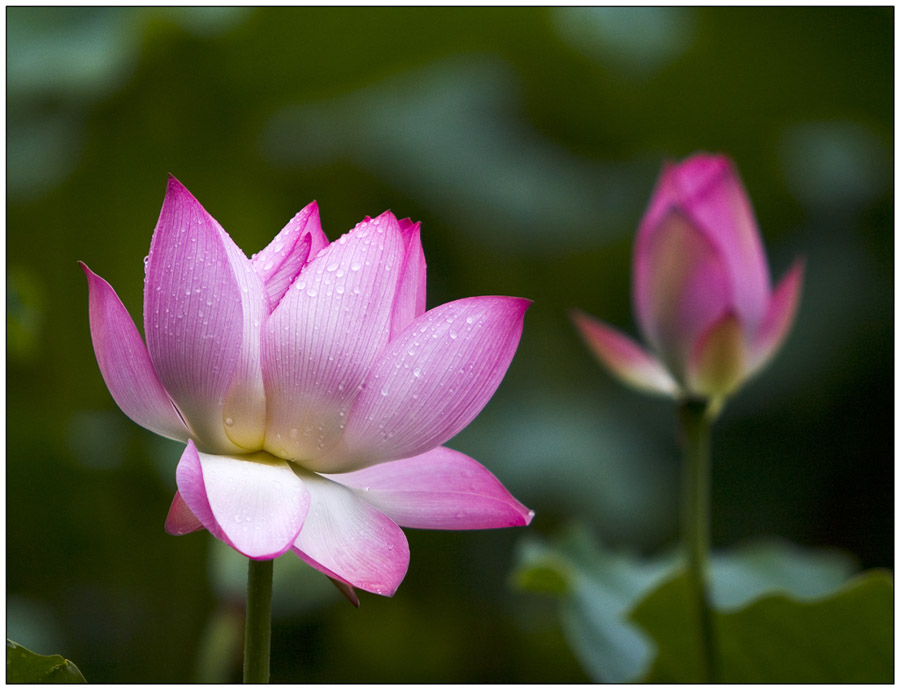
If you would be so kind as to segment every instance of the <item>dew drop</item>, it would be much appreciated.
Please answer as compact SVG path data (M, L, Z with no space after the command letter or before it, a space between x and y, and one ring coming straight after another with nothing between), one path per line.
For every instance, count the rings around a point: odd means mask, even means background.
M310 287L311 288L307 289L306 294L310 297L314 297L318 294L316 288Z
M225 420L225 425L229 427L233 426L234 422L233 418L229 417L228 416Z
M353 271L359 271L362 267L362 266L358 261L354 261L350 266L350 270Z
M452 339L456 339L458 336L457 332L453 330L452 329L449 333L449 337Z

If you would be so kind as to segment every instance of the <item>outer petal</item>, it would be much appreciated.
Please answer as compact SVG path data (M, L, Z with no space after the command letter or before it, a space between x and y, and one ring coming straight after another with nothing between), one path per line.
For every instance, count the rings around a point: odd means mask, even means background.
M262 388L259 333L265 305L264 287L250 263L213 218L175 178L170 178L164 203L151 245L146 272L144 303L145 332L151 360L160 379L193 431L192 436L205 448L230 452L239 448L260 447L264 428L265 404Z
M361 605L357 594L352 585L336 577L330 576L329 579L347 600L357 608ZM302 554L298 553L298 556L309 564L309 559ZM312 566L321 570L321 567L314 565Z
M391 330L391 338L401 331L415 318L424 313L426 304L426 264L420 236L420 223L413 223L408 219L402 219L399 223L406 247L401 274L393 311Z
M690 355L687 371L687 385L690 390L703 396L716 397L728 394L746 377L746 360L745 333L738 316L730 311L711 326L698 339Z
M679 378L683 376L685 363L696 338L725 313L731 303L731 290L725 268L715 248L701 231L680 211L674 210L666 214L658 225L641 238L640 252L636 259L636 311L647 338L660 354L667 367Z
M188 440L188 431L156 374L145 346L129 314L111 286L81 262L88 281L90 326L94 350L102 376L113 398L126 415L140 425L160 435L183 441Z
M399 526L349 489L318 475L301 471L304 482L308 487L312 498L308 518L294 544L294 551L305 561L328 576L361 589L391 597L407 572L409 560L408 542Z
M517 501L489 471L470 457L446 447L440 447L415 457L384 463L359 471L329 476L333 480L354 489L357 494L403 527L450 530L497 528L528 525L534 513Z
M804 261L798 260L780 282L774 292L765 317L751 344L749 369L751 375L763 367L779 349L791 328L799 302L804 271Z
M175 536L179 536L193 532L203 528L203 524L190 510L190 509L181 497L180 493L176 490L165 524L165 529L167 533Z
M322 231L316 202L312 202L294 216L265 249L261 251L252 258L253 267L263 280L267 295L269 313L274 309L310 257L314 258L319 251L328 244Z
M318 471L343 472L385 461L418 455L444 443L468 425L487 403L499 385L513 357L522 332L524 312L530 304L529 300L507 297L473 297L444 304L422 315L393 340L375 363L349 415L346 431L337 448L310 468Z
M250 558L262 560L275 558L289 549L304 523L310 503L309 493L304 483L292 470L287 462L262 453L251 456L232 457L199 453L189 440L176 471L178 491L192 514L215 536Z
M675 397L679 391L679 386L662 364L632 340L615 329L577 310L572 312L571 317L586 343L598 359L615 375L627 384L641 390Z
M264 337L264 376L268 406L268 422L265 445L273 454L296 460L309 467L308 460L321 456L336 443L342 432L346 413L375 358L387 343L394 300L404 253L401 233L392 214L385 215L360 224L357 228L330 245L306 267L268 320Z
M639 229L635 250L635 263L640 269L640 259L647 251L647 245L656 228L672 210L685 214L719 254L728 280L731 305L746 326L755 329L763 315L769 295L769 276L765 255L750 202L733 165L727 157L700 153L678 164L666 164ZM649 333L641 309L649 300L646 273L636 276L635 302L644 332Z
M719 155L696 154L674 168L675 181L683 207L717 249L730 280L734 311L748 329L755 329L763 317L769 300L770 278L764 250L750 201L734 165L727 157Z

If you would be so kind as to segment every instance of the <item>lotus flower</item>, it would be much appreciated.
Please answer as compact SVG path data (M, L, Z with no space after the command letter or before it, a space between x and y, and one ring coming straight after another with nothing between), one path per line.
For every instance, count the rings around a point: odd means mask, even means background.
M773 291L764 251L748 196L732 163L724 156L697 154L681 163L665 167L639 229L634 252L632 297L639 327L652 348L652 354L615 329L580 312L572 313L576 325L592 351L613 373L632 386L664 395L722 399L770 361L788 334L798 305L803 273L803 261L797 261Z
M418 223L396 219L390 212L365 220L332 244L323 235L315 202L298 213L264 250L249 259L179 181L171 177L145 265L144 330L146 345L111 285L82 264L89 286L91 336L101 373L117 405L136 423L160 435L187 443L176 470L177 489L165 526L176 536L203 528L250 559L273 559L290 550L330 578L358 605L353 587L391 596L408 570L409 550L402 528L474 529L527 525L532 516L483 465L443 444L469 424L490 399L507 370L520 338L528 299L492 296L465 298L425 311L425 264Z

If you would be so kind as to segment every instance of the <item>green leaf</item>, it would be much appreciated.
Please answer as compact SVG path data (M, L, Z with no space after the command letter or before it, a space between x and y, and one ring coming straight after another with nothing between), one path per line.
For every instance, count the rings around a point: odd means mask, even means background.
M572 525L549 544L532 538L521 541L513 578L515 585L524 590L557 597L560 601L560 621L569 644L585 669L595 681L626 682L645 676L656 658L653 640L630 617L631 610L655 588L675 574L679 561L677 553L669 552L648 559L610 549L596 542L584 526ZM767 540L748 544L735 549L714 554L711 560L711 590L716 607L726 610L738 608L766 594L786 593L801 599L819 597L836 591L858 567L851 556L835 549L805 549L780 540ZM685 633L688 622L676 616L670 622L682 635L682 645L689 644L693 637ZM678 650L680 663L692 671L692 648Z
M722 609L738 608L765 594L783 592L800 599L823 597L835 591L858 570L858 564L851 555L837 549L804 549L785 541L771 538L746 544L732 550L714 553L711 558L710 575L712 597L716 607Z
M59 655L42 656L33 652L11 640L7 639L7 675L6 679L8 683L82 683L86 682L82 674L75 664Z
M637 675L652 662L652 645L644 633L627 618L627 613L634 603L668 575L672 566L671 559L640 560L629 555L612 552L597 545L583 526L572 526L551 545L532 539L524 540L520 546L518 565L513 575L514 582L520 589L558 596L561 600L561 623L569 643L591 677L598 681L623 682Z
M832 595L813 600L800 601L785 594L773 594L760 598L737 610L714 613L714 629L717 642L717 680L731 683L893 683L893 582L891 573L874 569L857 576ZM697 635L683 623L690 620L687 604L686 581L681 573L654 590L634 611L632 617L653 639L657 647L656 661L644 680L659 683L694 682L699 678L695 642Z

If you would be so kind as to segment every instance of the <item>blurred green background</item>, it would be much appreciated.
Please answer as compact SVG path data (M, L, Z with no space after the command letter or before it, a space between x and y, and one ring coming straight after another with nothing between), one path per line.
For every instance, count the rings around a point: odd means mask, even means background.
M625 390L594 363L567 318L575 306L635 333L629 302L631 242L663 160L703 149L733 156L753 200L775 279L801 254L808 259L803 299L794 331L776 361L729 404L714 431L713 543L724 548L757 535L780 535L803 545L835 545L855 554L862 567L893 566L893 8L201 8L7 8L7 635L38 652L65 654L95 683L239 679L244 562L204 532L176 539L163 533L181 448L134 425L115 406L96 367L88 331L87 290L78 259L108 279L140 324L144 258L163 198L167 172L177 176L248 254L260 250L296 211L316 198L330 239L386 208L421 221L429 275L429 306L469 295L504 294L533 298L519 352L494 399L470 427L449 443L487 465L537 515L528 532L548 536L577 520L610 546L651 554L676 540L678 457L673 404ZM276 562L272 680L286 682L578 682L588 679L563 639L553 603L515 590L508 581L522 530L451 533L408 530L412 559L406 579L392 600L362 593L361 609L353 609L322 576L287 555Z

